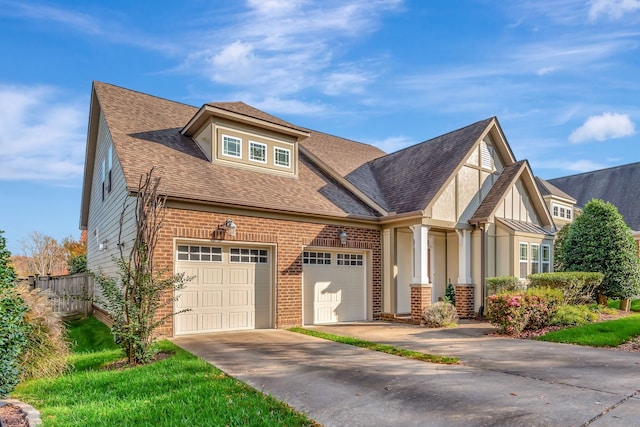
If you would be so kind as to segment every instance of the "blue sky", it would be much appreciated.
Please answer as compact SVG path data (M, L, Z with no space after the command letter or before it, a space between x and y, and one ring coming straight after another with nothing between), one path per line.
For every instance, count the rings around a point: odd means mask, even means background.
M21 242L34 230L60 239L70 235L77 239L90 89L94 79L197 106L210 101L242 101L301 126L368 143L390 152L494 115L498 118L517 159L528 159L535 173L546 179L640 161L640 0L540 0L536 1L444 0L366 0L134 1L0 1L0 193L2 200L0 224L13 254L21 254Z

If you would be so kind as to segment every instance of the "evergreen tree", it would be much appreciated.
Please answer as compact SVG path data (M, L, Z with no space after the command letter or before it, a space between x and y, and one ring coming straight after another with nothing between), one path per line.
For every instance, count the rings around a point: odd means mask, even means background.
M630 229L627 225L615 206L610 203L595 199L587 203L581 215L577 217L571 226L561 249L561 257L566 271L600 272L604 274L604 279L598 291L610 298L623 299L630 298L640 293L640 259L637 253L637 248Z

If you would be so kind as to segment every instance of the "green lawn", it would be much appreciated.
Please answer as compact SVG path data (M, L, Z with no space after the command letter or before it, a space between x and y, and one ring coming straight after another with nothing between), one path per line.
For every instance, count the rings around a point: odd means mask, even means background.
M413 359L423 361L442 364L457 364L460 360L454 357L440 356L422 353L410 350L400 348L386 344L376 343L351 337L336 335L299 327L289 328L290 331L308 335L337 342L351 345L371 350Z
M227 426L309 426L315 423L284 404L249 387L167 341L158 343L161 350L174 353L171 357L149 365L121 370L105 370L100 368L105 364L123 358L122 353L113 343L109 329L92 317L73 324L70 329L70 339L75 342L74 353L69 359L73 367L70 373L54 379L34 380L20 384L12 396L29 403L39 410L45 426L192 426L196 425Z
M640 312L640 299L632 300L630 310L634 312ZM619 309L620 305L620 301L618 300L608 300L607 305L608 307L612 308Z
M640 335L640 314L633 314L622 318L608 321L589 324L583 326L568 328L548 333L538 338L539 340L599 347L613 347L618 346Z

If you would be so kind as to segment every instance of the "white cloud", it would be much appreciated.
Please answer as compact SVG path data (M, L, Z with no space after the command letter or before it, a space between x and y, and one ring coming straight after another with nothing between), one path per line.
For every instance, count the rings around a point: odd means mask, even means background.
M23 180L56 182L60 184L67 184L82 177L85 149L86 106L79 103L62 103L57 100L66 98L53 88L45 86L0 86L0 153L0 180Z
M629 136L635 134L635 127L628 115L615 113L603 113L602 115L589 117L584 124L573 131L569 137L570 143L579 143L591 140L601 141Z
M330 0L319 2L304 0L250 0L247 12L227 16L228 25L222 29L206 30L205 34L194 39L189 54L182 63L180 70L187 73L197 72L214 82L260 92L267 99L286 99L306 89L313 89L329 95L363 92L374 76L370 73L352 66L353 56L349 58L349 63L342 60L350 42L367 36L378 29L381 15L400 6L402 0ZM354 58L360 63L371 58Z
M640 0L592 0L589 12L589 19L593 21L597 20L602 15L606 15L609 19L614 20L622 18L625 15L640 10Z
M545 169L549 169L566 171L565 174L572 173L577 173L588 172L606 168L609 164L602 163L587 159L581 159L572 161L562 160L548 160L540 159L535 161L535 170Z
M416 141L405 136L398 135L400 136L393 136L386 138L382 140L368 142L368 143L377 147L387 153L392 153L396 151L400 150L416 143Z

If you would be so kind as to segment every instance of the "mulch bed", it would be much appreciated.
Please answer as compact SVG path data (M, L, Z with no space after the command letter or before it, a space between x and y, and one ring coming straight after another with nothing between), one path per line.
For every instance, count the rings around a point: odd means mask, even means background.
M21 408L15 405L11 404L7 404L0 407L0 419L2 427L28 427L29 423L25 412L23 412Z
M121 359L108 364L101 368L104 370L120 370L127 369L133 366L129 365L128 359L124 358L126 359ZM149 363L159 362L171 356L176 353L171 351L168 352L164 351L160 351L154 355Z
M508 335L490 334L490 335L510 338L519 339L532 339L550 332L562 329L564 327L552 326L533 331L524 331L519 334L510 336ZM632 340L619 346L609 348L615 350L634 352L640 352L640 336ZM634 314L633 312L624 312L620 311L614 314L600 314L597 322L612 320Z

